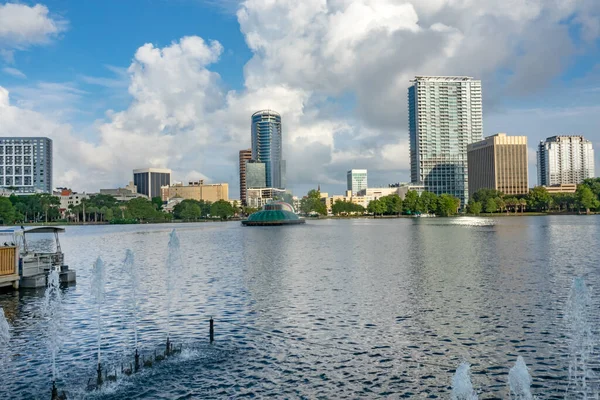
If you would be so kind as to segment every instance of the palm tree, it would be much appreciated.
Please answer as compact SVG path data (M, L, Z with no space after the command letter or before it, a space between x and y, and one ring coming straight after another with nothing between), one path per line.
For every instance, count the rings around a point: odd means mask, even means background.
M521 213L523 213L526 206L527 206L527 202L526 199L522 198L520 200L519 198L519 203L521 207Z

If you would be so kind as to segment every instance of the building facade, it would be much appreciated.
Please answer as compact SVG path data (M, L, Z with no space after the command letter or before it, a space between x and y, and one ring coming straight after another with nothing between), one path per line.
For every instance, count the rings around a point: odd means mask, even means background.
M468 146L468 167L469 197L481 189L492 189L497 190L507 195L527 194L529 190L528 177L527 136L507 136L503 132L486 138L479 142L473 143Z
M580 184L584 179L595 177L594 152L592 142L586 139L582 136L556 136L550 137L543 141L538 145L537 155L538 185L543 186L552 186L564 184Z
M245 189L256 188L266 188L266 164L264 163L256 162L253 160L246 162L246 185Z
M246 163L252 159L252 149L239 150L239 168L240 190L240 198L242 205L246 206L246 187L247 189L246 180Z
M163 186L161 189L161 197L164 203L176 198L178 198L201 201L199 200L207 201L212 203L220 200L224 200L228 201L228 183L206 184L202 180L190 182L186 186L181 183L177 183L169 186Z
M356 195L359 191L367 189L368 185L367 178L367 169L353 169L347 172L347 190L352 192L353 195Z
M249 207L255 208L259 208L266 204L271 202L278 198L280 198L287 192L283 189L267 188L253 188L255 189L248 188L247 193L247 202Z
M483 136L481 81L468 77L434 76L416 76L408 90L409 128L411 175L411 183L423 183L426 190L438 195L446 193L458 197L464 207L468 199L468 176L467 145L482 140Z
M169 186L171 183L171 169L147 168L145 169L135 169L133 172L133 179L134 184L137 188L137 192L150 198L161 197L161 186Z
M284 189L286 184L285 179L285 162L282 157L283 156L282 141L282 131L281 116L277 112L270 110L262 110L253 114L251 118L251 139L252 159L265 164L266 174L266 187Z
M51 139L44 137L4 137L0 139L0 187L11 188L16 194L52 193L53 187L53 144Z

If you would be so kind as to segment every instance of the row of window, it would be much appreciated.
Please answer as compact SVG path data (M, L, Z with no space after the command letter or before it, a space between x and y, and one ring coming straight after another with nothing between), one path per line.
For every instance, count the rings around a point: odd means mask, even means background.
M24 186L28 186L32 185L32 181L31 177L25 176L27 177L14 176L16 177L0 177L0 186L13 186L11 185L19 186L23 185ZM33 183L37 183L37 180L33 180ZM44 183L43 179L42 181L41 179L40 183Z
M4 168L0 167L0 175L31 175L32 173L32 167L30 166L19 166L11 167L13 166L8 166ZM34 172L36 172L35 169Z

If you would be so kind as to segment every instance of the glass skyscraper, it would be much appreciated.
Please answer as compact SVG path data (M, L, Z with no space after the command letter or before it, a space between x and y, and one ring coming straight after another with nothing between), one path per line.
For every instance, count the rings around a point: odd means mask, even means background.
M422 183L426 190L439 195L445 193L460 198L462 208L468 202L468 177L467 146L474 142L481 141L483 137L481 81L469 77L431 76L416 76L408 90L411 178L413 183Z
M251 129L252 159L260 163L265 163L265 179L267 187L272 188L285 189L285 162L282 158L282 135L281 116L277 112L270 110L262 110L253 114L251 120L252 124Z

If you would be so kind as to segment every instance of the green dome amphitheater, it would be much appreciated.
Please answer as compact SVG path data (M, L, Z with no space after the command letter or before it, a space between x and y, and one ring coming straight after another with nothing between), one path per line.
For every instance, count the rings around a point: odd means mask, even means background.
M294 212L293 208L290 204L283 202L273 202L263 206L263 209L250 215L247 220L242 221L242 224L246 226L269 226L286 225L301 224L305 223L305 220L298 217Z

